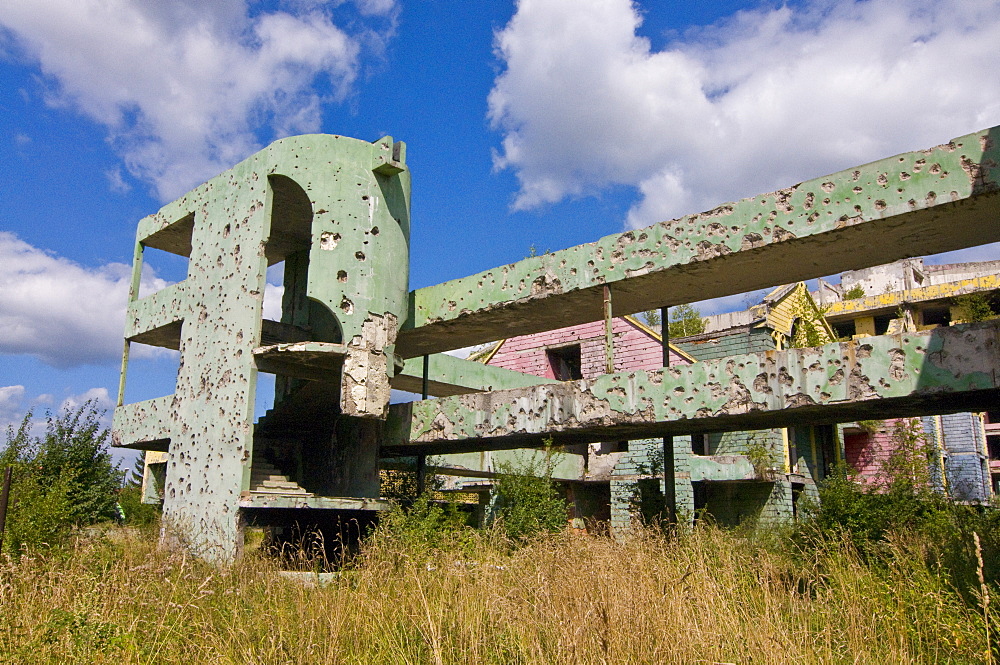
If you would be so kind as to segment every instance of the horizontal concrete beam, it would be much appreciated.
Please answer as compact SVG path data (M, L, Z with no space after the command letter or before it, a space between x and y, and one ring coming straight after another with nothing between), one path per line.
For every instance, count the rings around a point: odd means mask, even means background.
M457 396L391 406L382 455L430 454L537 446L550 435L557 444L644 438L669 434L746 430L996 408L1000 393L1000 322L993 321L922 332L880 336L810 348L742 355L657 370L610 374L593 379L520 389Z
M172 395L119 406L114 411L112 421L112 447L130 447L143 450L166 451L171 437L171 420L169 416L173 401Z
M931 149L907 153L688 216L537 257L411 292L410 318L397 340L396 350L405 358L602 319L603 284L611 284L615 314L624 314L758 289L875 265L907 257L968 247L1000 240L1000 128L991 128Z
M854 319L859 315L870 315L876 312L887 310L894 312L904 305L952 298L973 293L1000 289L1000 274L991 274L977 277L923 287L834 302L825 309L825 318L832 322Z
M525 387L549 383L556 383L555 379L549 379L459 358L445 354L434 354L429 357L428 378L428 395L437 396L445 396L504 389ZM401 373L393 377L391 384L394 389L421 394L423 382L423 357L407 359Z
M338 497L302 496L255 493L246 492L241 496L239 504L241 508L292 509L316 509L350 511L388 511L392 505L389 501L381 499L348 497Z

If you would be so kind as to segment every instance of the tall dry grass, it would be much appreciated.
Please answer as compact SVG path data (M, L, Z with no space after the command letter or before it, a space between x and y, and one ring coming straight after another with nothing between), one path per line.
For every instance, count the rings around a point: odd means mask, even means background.
M865 563L846 546L834 545L808 558L760 545L745 537L705 527L673 540L647 534L625 543L561 534L516 549L484 538L446 551L408 548L390 539L370 546L362 557L323 587L282 576L271 561L250 555L232 568L212 568L180 553L160 552L149 537L81 542L73 550L0 561L0 656L3 662L26 663L478 663L976 663L988 659L982 607L970 607L921 561L918 546L898 544L881 563Z

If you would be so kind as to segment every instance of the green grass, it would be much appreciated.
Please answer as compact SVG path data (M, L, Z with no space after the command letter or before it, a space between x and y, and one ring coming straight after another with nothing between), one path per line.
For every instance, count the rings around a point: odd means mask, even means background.
M764 546L748 535L705 527L672 538L646 533L625 542L562 533L537 539L520 548L492 534L463 535L456 546L421 547L388 536L372 543L325 587L282 576L272 561L252 553L230 568L215 568L180 553L158 549L152 531L122 531L110 537L76 541L63 549L0 560L0 657L12 663L461 663L965 663L988 662L985 621L996 622L992 609L962 600L942 572L926 565L920 542L892 539L880 557L860 556L845 542L831 541L806 556L784 547Z

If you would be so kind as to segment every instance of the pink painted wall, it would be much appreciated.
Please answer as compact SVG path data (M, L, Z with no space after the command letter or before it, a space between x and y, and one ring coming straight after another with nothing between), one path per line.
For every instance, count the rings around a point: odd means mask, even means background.
M884 421L882 429L874 433L846 434L844 438L845 452L845 459L848 465L858 472L857 481L864 483L871 483L884 479L884 466L896 449L897 444L893 434L897 419L889 419Z
M605 374L604 321L599 321L565 328L507 339L488 364L534 375L554 378L546 353L547 349L580 343L582 372L584 378L590 378ZM662 367L662 351L660 342L624 318L615 318L613 322L614 359L616 372L638 369L656 369ZM670 365L689 364L688 360L671 349Z

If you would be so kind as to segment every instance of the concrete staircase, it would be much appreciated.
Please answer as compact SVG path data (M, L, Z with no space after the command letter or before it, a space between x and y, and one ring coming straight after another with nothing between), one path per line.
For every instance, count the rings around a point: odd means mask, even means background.
M252 471L250 483L250 492L256 494L271 494L285 496L310 497L315 495L307 491L284 474L276 467L255 455L252 466Z
M293 437L301 431L333 430L339 403L339 384L309 381L262 416L255 425L255 443L251 471L250 490L251 494L262 494L303 498L316 496L290 479L288 475L265 459L263 451L267 446L266 440Z

